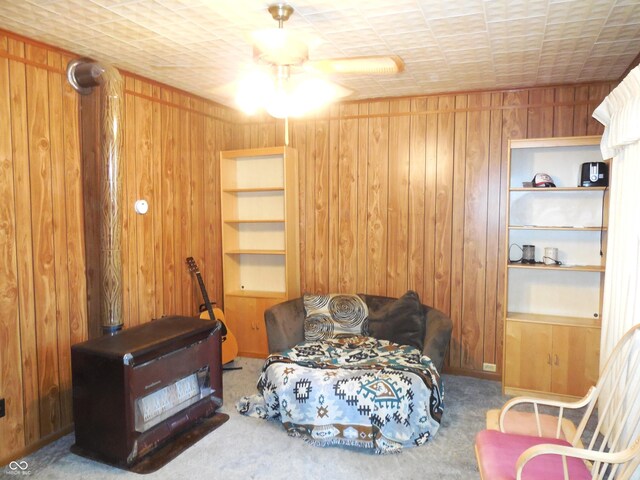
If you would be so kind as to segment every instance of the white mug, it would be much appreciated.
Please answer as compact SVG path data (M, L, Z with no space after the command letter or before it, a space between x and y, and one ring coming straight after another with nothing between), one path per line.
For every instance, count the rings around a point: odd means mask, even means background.
M544 252L544 257L543 259L545 264L549 265L553 265L557 263L558 259L558 248L552 247L545 247Z

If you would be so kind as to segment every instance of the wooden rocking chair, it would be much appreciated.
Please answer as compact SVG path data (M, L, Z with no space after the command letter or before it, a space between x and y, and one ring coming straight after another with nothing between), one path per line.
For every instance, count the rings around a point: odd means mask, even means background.
M640 477L640 383L640 323L627 332L618 343L607 361L597 384L588 391L584 398L575 402L565 402L522 397L512 399L502 407L499 420L500 430L484 430L477 435L475 445L478 464L482 480L560 480L613 479L626 480ZM514 406L525 404L532 405L538 435L524 435L505 432L505 418ZM565 439L562 434L563 417L566 409L587 407L573 437ZM539 412L539 406L556 407L558 411L554 436L549 436L549 429L542 426L546 421ZM592 417L596 425L592 434L586 427Z

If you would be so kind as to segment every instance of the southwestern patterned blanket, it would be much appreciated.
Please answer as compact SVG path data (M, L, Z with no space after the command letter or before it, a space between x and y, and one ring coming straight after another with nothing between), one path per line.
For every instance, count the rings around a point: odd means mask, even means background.
M306 342L282 353L273 354L266 360L257 384L259 394L242 397L235 407L240 413L263 419L280 419L289 435L303 437L311 443L322 446L338 444L372 449L377 453L397 453L404 447L423 445L437 432L443 411L443 392L439 374L428 357L422 355L418 349L368 337L351 337L330 340Z

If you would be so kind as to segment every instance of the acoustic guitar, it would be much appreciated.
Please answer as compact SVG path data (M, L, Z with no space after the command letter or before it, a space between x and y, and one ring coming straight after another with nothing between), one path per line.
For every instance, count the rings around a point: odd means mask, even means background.
M189 257L185 260L189 268L190 272L196 276L203 298L206 310L201 313L200 318L205 319L215 319L221 323L222 351L222 364L228 363L234 360L238 354L238 346L236 338L226 325L223 311L219 308L212 306L208 295L199 269L193 257Z

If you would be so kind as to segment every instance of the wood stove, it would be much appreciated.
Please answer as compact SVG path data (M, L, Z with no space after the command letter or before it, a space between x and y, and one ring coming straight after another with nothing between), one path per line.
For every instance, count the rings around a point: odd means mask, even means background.
M228 419L227 415L216 412L223 402L220 333L216 330L217 322L187 317L172 316L159 319L140 326L130 328L112 336L105 336L74 345L72 351L73 401L76 443L71 449L75 453L140 473L148 473L160 467Z

